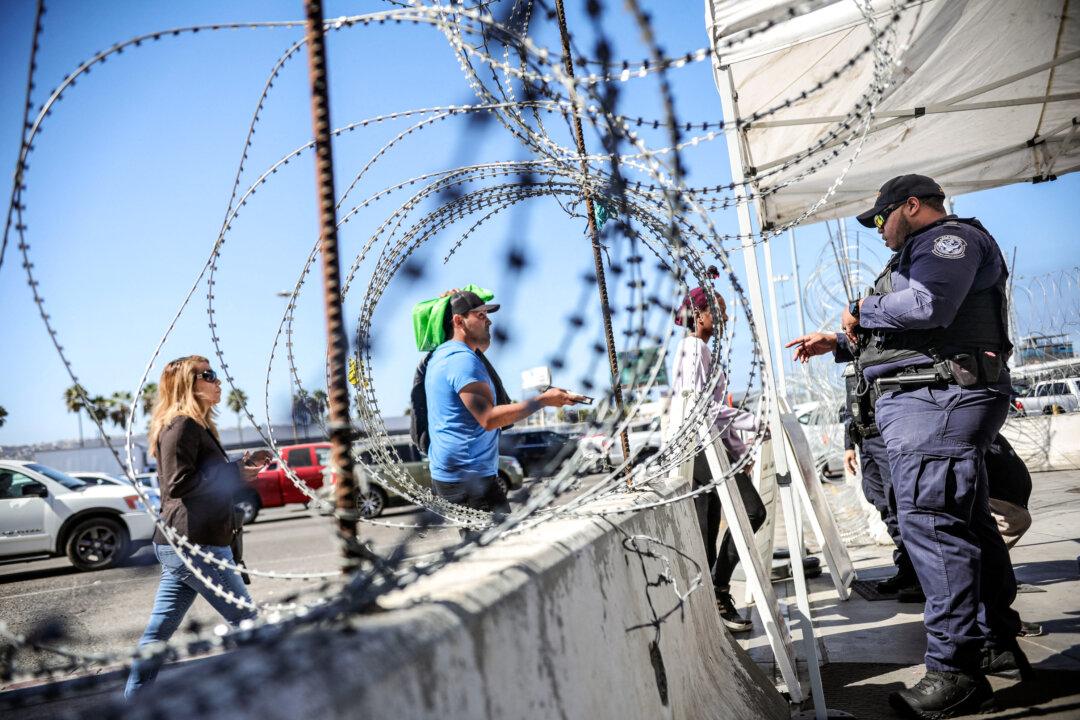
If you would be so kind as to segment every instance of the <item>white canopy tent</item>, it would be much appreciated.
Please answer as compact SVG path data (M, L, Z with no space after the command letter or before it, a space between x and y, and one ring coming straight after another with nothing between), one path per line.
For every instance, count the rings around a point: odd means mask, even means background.
M1016 182L1041 182L1080 169L1080 4L1059 0L874 0L870 1L877 30L893 24L894 5L902 8L894 26L897 61L890 84L875 107L875 116L860 154L837 191L808 222L853 215L870 207L880 185L892 176L915 171L936 178L949 196ZM762 195L757 208L763 228L789 223L825 194L858 146L855 140L822 169L770 193L802 173L822 155L784 169L793 157L840 129L840 123L874 84L873 53L865 53L836 80L828 80L870 42L873 33L854 0L706 0L706 22L714 50L714 70L720 94L735 97L732 117L743 121L825 81L825 87L747 127L729 147L739 148L746 177ZM744 33L777 13L800 12L809 7L816 9L761 32ZM742 32L749 36L744 42L732 42Z

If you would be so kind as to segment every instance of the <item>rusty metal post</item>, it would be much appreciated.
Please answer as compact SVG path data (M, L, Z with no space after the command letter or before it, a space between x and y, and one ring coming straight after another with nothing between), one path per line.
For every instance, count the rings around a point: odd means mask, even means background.
M618 363L611 320L609 303L598 228L596 224L592 194L587 185L588 167L581 119L575 106L573 116L574 134L583 177L582 190L585 202L588 226L591 240L595 272L597 279L613 394L621 416L624 406L620 382ZM564 8L562 0L556 0L555 4L562 45L564 69L572 81L574 77L573 59L571 52ZM624 460L631 458L627 432L624 428L620 435L621 444ZM576 97L576 91L571 90L572 97ZM629 472L626 479L629 483Z
M347 361L348 341L343 321L331 136L328 82L322 6L321 0L305 0L306 29L315 151L317 196L319 212L320 240L327 336L329 431L331 443L331 469L336 475L336 499L338 532L343 544L343 572L349 573L358 567L362 552L357 537L356 491L351 446L353 431L350 420L347 378Z

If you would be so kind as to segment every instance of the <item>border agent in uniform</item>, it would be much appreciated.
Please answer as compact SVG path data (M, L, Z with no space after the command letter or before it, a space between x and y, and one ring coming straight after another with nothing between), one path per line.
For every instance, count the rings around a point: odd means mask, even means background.
M833 350L840 359L851 359L851 346L857 344L864 377L875 386L875 417L888 451L902 537L927 598L923 616L927 632L926 675L912 688L893 693L889 702L897 709L919 718L946 718L993 706L993 693L984 672L1009 666L1027 675L1030 669L1015 640L1021 621L1011 606L1017 588L1007 550L990 514L984 453L1006 419L1009 405L1009 373L1004 361L1013 348L1007 335L1006 264L994 239L978 221L945 214L943 191L935 181L922 175L904 175L889 180L881 188L873 208L857 216L862 225L879 229L896 262L874 295L852 302L842 315L843 334L813 333L793 341L798 361Z

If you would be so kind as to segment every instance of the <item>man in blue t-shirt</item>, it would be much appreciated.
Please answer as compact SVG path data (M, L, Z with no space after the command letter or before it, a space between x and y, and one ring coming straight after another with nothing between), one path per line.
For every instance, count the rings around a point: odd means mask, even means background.
M490 344L490 321L487 315L500 309L498 304L485 304L474 292L462 291L453 293L448 308L447 340L434 351L428 363L424 384L427 400L430 471L435 492L451 502L486 511L509 512L509 507L504 490L497 484L499 429L519 421L544 406L559 407L582 401L583 397L558 388L551 388L529 401L497 405L495 386L477 352L483 352Z

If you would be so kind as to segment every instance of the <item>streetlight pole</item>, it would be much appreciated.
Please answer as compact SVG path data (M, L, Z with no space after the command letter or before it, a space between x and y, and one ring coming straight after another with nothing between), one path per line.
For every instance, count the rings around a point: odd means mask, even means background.
M295 398L290 390L290 407L289 409L293 440L294 444L299 442L296 423L295 404ZM291 300L293 293L289 291L282 290L275 293L276 297ZM291 332L287 331L286 343L291 352ZM291 306L287 309L287 313L291 313Z

